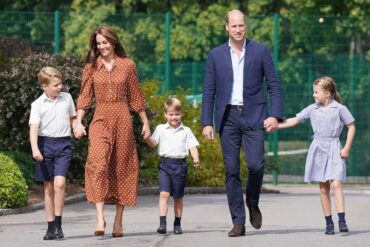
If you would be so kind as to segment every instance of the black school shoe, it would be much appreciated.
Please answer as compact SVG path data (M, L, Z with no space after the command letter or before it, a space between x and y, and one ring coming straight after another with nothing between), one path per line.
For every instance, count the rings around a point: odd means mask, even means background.
M349 230L347 224L344 222L338 222L339 224L339 231L342 232L348 232Z
M55 237L56 239L60 239L64 238L64 236L63 231L61 226L57 226L56 229L55 233Z
M327 235L334 235L334 224L328 224L327 226L326 224L325 233Z
M183 234L183 232L181 226L174 226L174 228L173 233L176 234Z
M46 240L52 240L56 239L55 232L56 231L47 230L47 231L43 239Z
M157 233L162 234L166 234L167 233L166 229L166 225L160 225L157 230Z

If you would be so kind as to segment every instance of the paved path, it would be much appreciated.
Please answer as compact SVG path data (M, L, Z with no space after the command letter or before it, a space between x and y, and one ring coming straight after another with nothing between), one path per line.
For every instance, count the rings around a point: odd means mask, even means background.
M182 222L184 235L173 235L170 228L170 233L166 235L159 235L155 232L158 225L158 219L157 196L139 196L137 208L128 208L124 214L124 237L117 239L111 237L112 225L114 214L114 206L107 206L105 210L107 223L106 234L104 238L92 236L95 224L95 210L93 205L83 202L67 205L65 209L63 220L65 239L57 241L46 241L42 240L46 227L44 211L40 210L22 214L0 216L0 246L8 247L17 246L25 247L54 246L108 246L163 247L254 246L285 246L322 246L329 247L352 246L370 246L370 186L345 187L345 192L347 221L351 232L346 234L338 233L332 236L326 236L323 232L324 221L320 204L317 186L269 186L269 188L278 189L281 193L266 193L261 195L260 205L263 216L263 225L261 230L255 230L248 223L246 237L228 238L226 233L232 228L225 194L209 194L185 195L185 208ZM171 227L173 220L172 203L171 203L168 221ZM337 217L335 212L333 221L337 222Z

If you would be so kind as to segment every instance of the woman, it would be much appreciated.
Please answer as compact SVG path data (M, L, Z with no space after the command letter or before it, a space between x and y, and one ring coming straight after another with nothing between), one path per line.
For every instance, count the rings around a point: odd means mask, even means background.
M117 33L110 26L102 25L95 30L90 38L89 50L87 54L83 71L81 91L77 103L77 121L75 129L76 138L80 138L86 134L82 121L94 97L96 101L96 108L93 119L89 128L89 143L88 154L85 171L85 181L87 201L95 203L97 216L96 229L93 235L104 236L106 223L103 212L104 204L116 204L116 213L113 226L112 237L123 237L122 218L125 205L136 206L138 178L138 158L130 110L138 113L143 123L142 134L144 139L150 136L150 126L145 111L145 100L139 85L135 64L132 60L128 59L123 47L120 42Z

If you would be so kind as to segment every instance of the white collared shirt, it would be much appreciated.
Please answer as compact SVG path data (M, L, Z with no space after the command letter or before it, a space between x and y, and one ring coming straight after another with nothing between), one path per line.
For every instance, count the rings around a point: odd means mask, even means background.
M194 135L191 130L191 129L181 124L178 128L174 129L167 123L165 124L161 124L156 127L151 137L158 145L158 154L163 157L178 158L186 158L189 154L189 149L194 147L199 146L199 143Z
M60 94L54 101L46 96L45 92L36 100L32 103L29 124L39 124L38 134L39 136L52 137L64 137L71 136L71 129L70 118L76 116L76 112L74 103L72 97L69 93L61 92Z
M240 57L238 55L233 49L229 40L230 53L232 62L233 74L233 83L230 101L229 103L232 105L243 105L243 86L244 66L244 60L246 43L245 39Z

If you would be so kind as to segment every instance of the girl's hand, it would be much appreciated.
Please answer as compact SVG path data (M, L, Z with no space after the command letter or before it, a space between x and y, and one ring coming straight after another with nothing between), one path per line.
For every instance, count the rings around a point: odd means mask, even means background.
M149 137L150 137L151 133L149 123L144 123L143 126L141 134L145 140Z
M192 162L194 163L194 167L199 168L200 166L200 162L198 159L197 161L195 160Z
M34 152L33 153L32 155L34 160L38 161L42 161L43 159L43 157L40 151L39 150Z
M343 149L340 151L340 155L342 159L347 159L349 156L349 150L345 149Z

